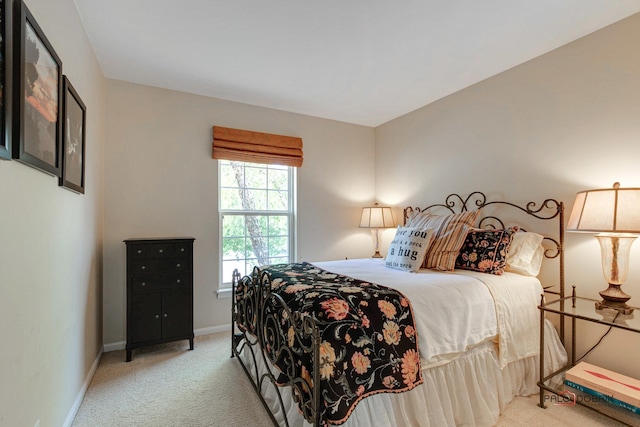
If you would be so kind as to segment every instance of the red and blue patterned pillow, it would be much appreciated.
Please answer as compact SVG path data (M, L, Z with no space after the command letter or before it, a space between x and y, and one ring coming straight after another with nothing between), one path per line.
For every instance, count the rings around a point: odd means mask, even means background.
M505 269L508 250L514 235L518 230L517 226L505 229L469 230L463 245L456 260L455 268L475 271L497 275L501 275Z

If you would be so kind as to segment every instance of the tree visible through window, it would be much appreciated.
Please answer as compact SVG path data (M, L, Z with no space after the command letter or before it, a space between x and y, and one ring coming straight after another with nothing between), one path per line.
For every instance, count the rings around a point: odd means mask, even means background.
M244 275L250 272L253 266L289 262L293 252L293 168L286 166L260 164L223 160L219 160L219 205L222 241L222 284L231 284L233 270L237 269Z

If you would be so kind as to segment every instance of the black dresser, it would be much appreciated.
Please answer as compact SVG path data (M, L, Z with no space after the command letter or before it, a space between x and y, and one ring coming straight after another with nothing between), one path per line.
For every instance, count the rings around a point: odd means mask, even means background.
M185 339L189 340L190 350L193 350L193 247L194 237L178 238L132 239L125 240L126 248L127 292L127 327L126 362L130 361L133 349L144 346Z

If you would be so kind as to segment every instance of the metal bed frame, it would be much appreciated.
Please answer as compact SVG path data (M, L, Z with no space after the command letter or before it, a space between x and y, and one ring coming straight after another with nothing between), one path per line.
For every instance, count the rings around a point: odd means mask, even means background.
M275 387L279 408L284 415L284 425L289 427L285 406L279 387L291 386L294 401L299 407L304 419L316 427L327 424L322 418L322 406L320 384L320 356L319 352L321 332L313 318L290 310L280 296L271 290L270 276L258 267L254 267L252 274L242 277L237 270L233 272L231 358L236 357L259 397L274 424L279 425L274 414L263 396L264 387ZM539 205L532 201L523 206L504 201L488 201L484 193L476 191L464 198L457 194L450 194L442 204L434 204L424 208L404 208L404 224L417 212L444 210L449 213L461 213L469 210L506 207L543 221L556 219L558 223L558 236L544 236L546 259L559 259L559 284L545 287L545 292L557 295L563 299L565 295L564 268L564 204L554 199L546 199ZM299 348L303 352L312 356L313 363L310 381L287 372L288 382L281 384L270 369L259 373L258 360L268 367L273 365L274 361L284 358L294 361L299 355L291 347ZM291 321L294 331L294 340L299 344L290 347L278 318L274 307L281 308ZM479 228L505 229L505 222L491 213L479 219ZM564 321L560 320L560 340L564 345L565 335ZM246 351L252 363L253 369L242 360L241 354Z

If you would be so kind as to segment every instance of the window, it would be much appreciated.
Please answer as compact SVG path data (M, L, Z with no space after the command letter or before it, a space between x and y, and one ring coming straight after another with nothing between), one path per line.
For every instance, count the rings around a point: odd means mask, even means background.
M221 232L221 290L230 289L233 271L237 268L241 275L249 274L254 266L290 262L294 257L295 202L294 197L294 167L223 160L219 160L219 209Z

